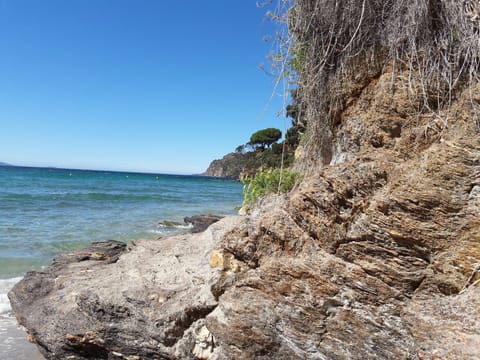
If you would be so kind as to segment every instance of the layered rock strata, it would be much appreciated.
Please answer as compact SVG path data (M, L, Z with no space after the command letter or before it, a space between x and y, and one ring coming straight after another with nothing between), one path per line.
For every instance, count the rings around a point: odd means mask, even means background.
M476 121L480 106L479 87L464 89L448 108L435 113L416 114L416 103L407 90L408 83L396 82L394 73L388 71L364 84L342 111L341 120L335 129L331 164L310 173L289 196L267 199L239 226L224 237L221 251L225 262L223 276L215 288L220 296L219 305L207 318L207 325L215 339L217 358L238 359L475 359L480 357L480 276L480 136ZM409 74L399 72L398 78Z

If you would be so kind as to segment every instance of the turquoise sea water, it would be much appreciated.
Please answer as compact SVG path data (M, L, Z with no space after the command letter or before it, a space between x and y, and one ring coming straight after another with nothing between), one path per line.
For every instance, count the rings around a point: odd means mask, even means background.
M180 230L177 228L167 228L159 223L164 220L183 222L183 217L201 213L231 214L242 201L242 185L228 180L193 176L165 175L38 168L0 167L0 278L17 276L28 270L35 269L49 262L54 255L80 248L93 241L112 239L126 241L138 238L156 238L166 233Z
M242 201L242 185L233 181L195 176L143 174L101 171L89 171L41 168L0 167L0 316L7 317L10 309L6 293L26 271L39 269L48 264L55 255L83 247L93 241L111 239L127 241L138 238L155 239L165 234L186 230L179 227L171 229L160 224L164 220L183 222L183 217L198 214L233 214ZM2 329L0 325L0 358L2 358Z

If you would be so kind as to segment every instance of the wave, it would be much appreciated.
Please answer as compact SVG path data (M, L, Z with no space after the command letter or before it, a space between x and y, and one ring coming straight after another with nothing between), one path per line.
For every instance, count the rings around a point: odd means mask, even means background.
M29 256L19 257L18 256L19 253L32 252L31 250L18 250L12 254L4 253L3 256L0 256L0 281L4 282L6 279L15 278L28 271L37 270L42 268L49 261L50 257L44 257L42 258L37 255L31 254ZM2 289L3 283L0 286L0 290Z
M148 230L148 233L161 235L164 234L171 234L177 231L186 230L190 229L194 226L192 224L184 225L168 225L160 224L157 226L161 229L152 229Z
M172 194L146 193L134 193L124 192L120 193L98 192L70 192L68 193L33 194L12 193L1 196L2 200L7 203L18 202L25 204L26 201L32 203L40 201L45 202L57 202L55 206L67 206L74 205L68 201L152 201L150 200L175 203L184 201L185 199L180 196Z
M193 225L191 224L182 224L166 223L162 223L157 225L159 226L157 227L163 228L161 229L168 228L185 229L189 229L193 227ZM150 231L155 233L162 230L152 230Z
M7 294L11 289L14 285L22 279L22 277L13 277L15 278L1 279L0 280L0 316L4 316L11 311L11 308L9 300L7 296Z

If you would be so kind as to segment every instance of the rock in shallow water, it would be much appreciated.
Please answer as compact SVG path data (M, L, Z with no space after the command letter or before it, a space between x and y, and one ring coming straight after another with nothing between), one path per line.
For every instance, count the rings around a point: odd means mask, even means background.
M204 231L212 224L218 221L223 218L223 216L213 215L210 214L206 215L197 215L190 217L185 217L183 221L187 224L191 224L193 226L190 230L191 233L198 233Z

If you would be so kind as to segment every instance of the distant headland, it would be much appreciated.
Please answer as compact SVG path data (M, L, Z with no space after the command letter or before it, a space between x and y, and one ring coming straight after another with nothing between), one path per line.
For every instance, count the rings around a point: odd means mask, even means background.
M293 163L295 150L299 143L300 131L304 129L296 125L296 115L292 112L293 105L289 105L287 112L288 116L292 117L292 126L286 133L285 138L281 143L276 142L282 137L282 133L279 129L271 128L260 130L251 135L250 141L245 144L238 146L235 151L226 155L221 159L213 160L203 175L208 176L240 179L253 176L263 169L273 168L288 167Z

